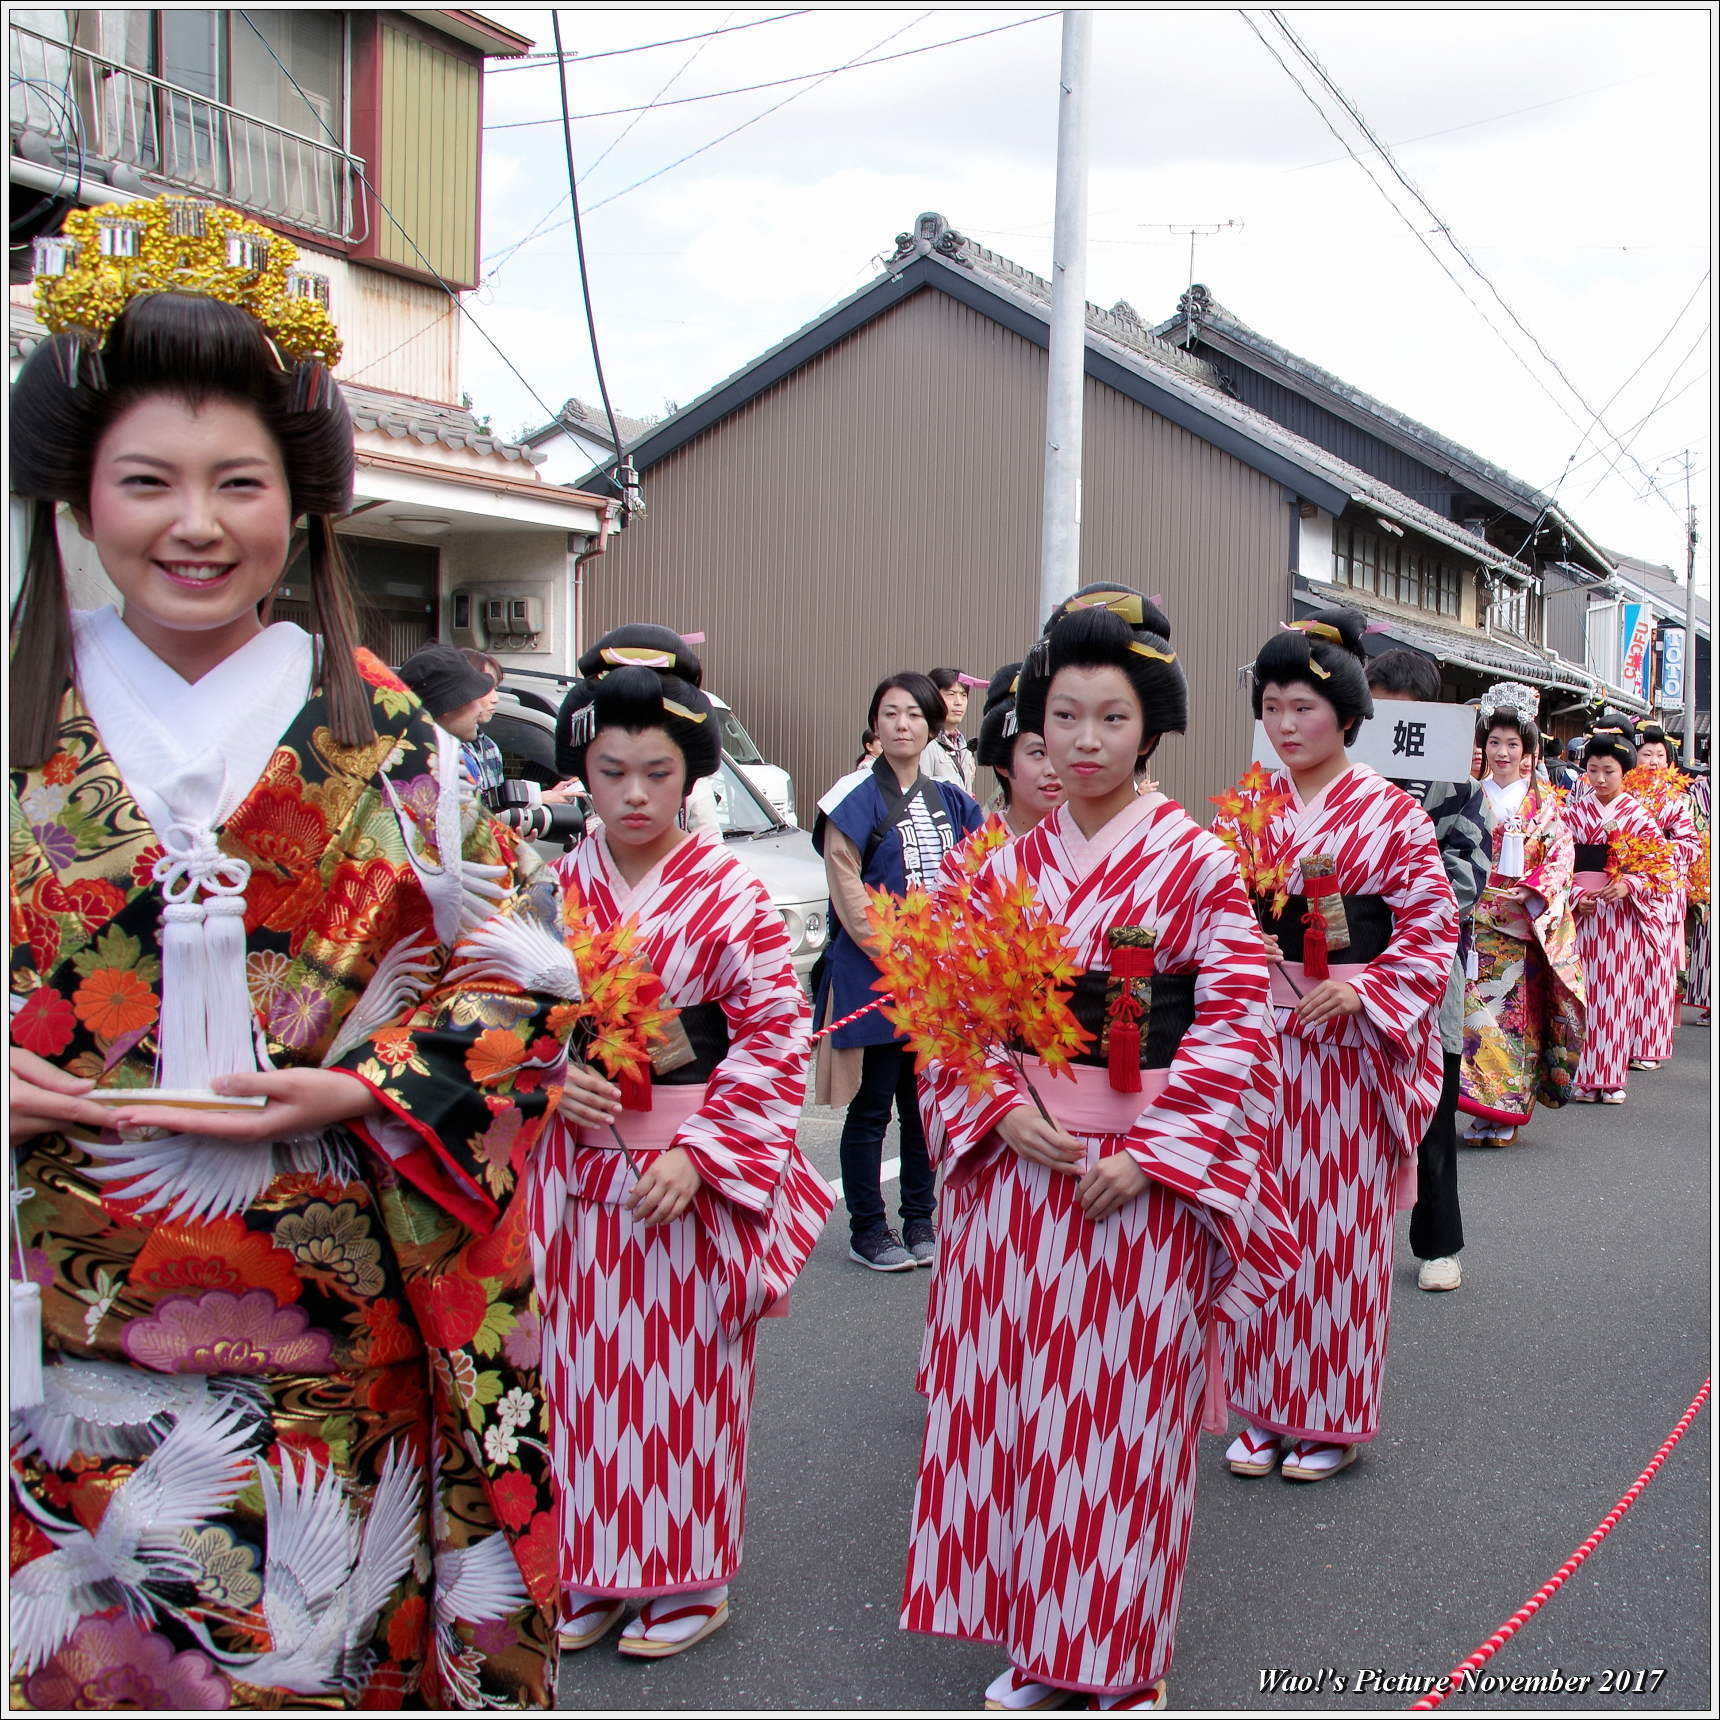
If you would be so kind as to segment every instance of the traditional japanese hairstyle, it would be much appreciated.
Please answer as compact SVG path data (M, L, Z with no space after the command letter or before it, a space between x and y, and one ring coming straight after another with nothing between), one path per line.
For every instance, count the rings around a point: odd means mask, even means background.
M322 672L334 739L351 747L374 741L371 694L353 662L360 634L333 520L352 505L354 439L344 398L327 373L342 349L325 307L327 282L296 270L297 247L249 219L201 199L172 197L71 212L63 235L36 241L37 312L50 334L26 359L12 388L11 485L33 504L24 579L12 615L11 763L18 769L40 765L55 747L62 693L72 674L72 630L55 520L57 505L87 510L94 449L120 413L151 396L233 400L255 411L280 451L295 516L305 517L313 624L323 638Z
M1252 704L1255 717L1261 717L1264 688L1268 685L1306 684L1332 705L1344 727L1345 744L1352 742L1361 722L1374 714L1362 645L1365 623L1358 611L1338 607L1286 625L1262 647L1252 666Z
M1636 761L1634 722L1627 713L1610 710L1603 712L1593 723L1582 753L1582 763L1585 768L1592 758L1615 758L1625 772L1632 769Z
M1015 745L1020 733L1016 709L1016 693L1022 662L1012 662L999 668L987 686L975 756L979 765L1007 771L1011 769Z
M1015 714L1018 730L1043 734L1047 699L1052 679L1060 668L1116 667L1123 671L1141 704L1146 741L1139 759L1150 757L1163 733L1183 733L1187 724L1187 686L1170 641L1170 623L1157 602L1128 587L1108 582L1087 586L1056 607L1021 668Z
M1665 749L1669 768L1677 763L1678 742L1677 737L1670 735L1661 724L1649 722L1642 725L1637 733L1636 741L1639 752L1643 744L1653 742L1661 744Z
M583 678L567 694L558 717L556 747L558 770L584 778L589 746L602 729L617 728L636 733L655 727L665 730L685 759L687 786L718 771L721 755L721 740L713 708L702 690L702 664L683 638L666 628L648 624L627 624L604 635L577 660Z
M1507 730L1517 734L1522 741L1525 753L1534 756L1540 752L1541 741L1537 718L1539 709L1539 694L1534 688L1522 683L1507 681L1493 684L1479 700L1476 736L1478 744L1484 744L1488 735L1495 730Z

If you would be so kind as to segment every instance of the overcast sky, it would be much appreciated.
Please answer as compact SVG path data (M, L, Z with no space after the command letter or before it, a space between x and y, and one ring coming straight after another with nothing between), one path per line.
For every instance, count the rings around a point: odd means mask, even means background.
M1195 274L1229 310L1267 336L1557 496L1589 533L1610 547L1683 569L1683 452L1692 451L1701 528L1710 529L1712 389L1710 370L1713 19L1709 8L1286 9L1282 15L1498 291L1499 298L1459 259L1260 10L1251 17L1406 211L1397 214L1234 8L1114 9L1094 14L1088 298L1105 306L1126 297L1149 322L1170 316L1188 279L1189 241L1170 226L1240 224L1196 241ZM826 8L710 38L572 64L568 91L575 116L660 102L650 113L575 120L574 135L599 336L615 409L642 418L687 402L875 275L895 236L923 209L1039 273L1049 273L1059 47L1057 14L947 6L934 11ZM596 401L570 227L553 225L505 260L502 254L543 219L566 219L561 125L515 126L560 114L553 65L494 61L485 84L484 285L468 304L538 397L468 327L463 336L464 385L507 434L541 423L569 394ZM607 9L562 11L564 45L584 57L769 18L789 8ZM671 102L913 50L1009 23L1019 27L829 78L671 106ZM634 190L628 187L792 95L786 107ZM548 50L548 11L490 12ZM1500 305L1502 298L1570 380L1564 383ZM1653 478L1677 506L1645 492Z

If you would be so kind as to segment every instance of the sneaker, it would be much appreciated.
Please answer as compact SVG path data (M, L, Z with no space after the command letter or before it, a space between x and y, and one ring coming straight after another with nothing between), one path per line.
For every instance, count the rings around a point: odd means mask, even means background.
M881 1227L851 1236L849 1258L876 1271L889 1272L912 1271L917 1263L915 1257L905 1248L899 1235L888 1228Z
M1462 1271L1460 1262L1456 1256L1432 1258L1422 1262L1418 1274L1418 1287L1425 1292L1450 1291L1459 1288L1462 1282Z
M932 1221L927 1219L905 1221L903 1232L903 1242L916 1267L930 1267L935 1263L937 1242L935 1228Z

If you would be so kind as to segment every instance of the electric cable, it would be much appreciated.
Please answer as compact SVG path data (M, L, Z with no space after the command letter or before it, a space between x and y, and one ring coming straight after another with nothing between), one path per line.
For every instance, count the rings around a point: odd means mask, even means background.
M679 98L659 105L671 107L770 89L812 78L824 79L857 67L860 61L852 60L821 72L810 72L720 91ZM1060 15L1056 12L1046 12L980 31L864 62L867 67L876 66L1015 29ZM482 128L487 131L524 129L556 124L558 120L551 118L497 123ZM621 116L645 110L635 106L579 114L572 117L580 121ZM899 30L884 38L885 43L904 31Z
M581 291L585 310L590 347L601 400L611 434L614 459L605 463L610 471L619 474L625 460L622 441L610 398L600 352L587 264L573 151L572 124L567 91L568 66L565 58L559 58L557 69L562 111L564 149ZM561 54L562 44L559 9L551 8L551 21L557 55ZM622 484L624 502L632 485Z
M716 29L691 35L627 47L594 52L565 55L555 52L547 52L522 55L503 65L486 68L486 75L538 68L559 60L586 63L694 41L708 40L723 35L807 15L813 9L798 9L735 25L725 25Z
M591 205L584 213L591 214L725 141L814 90L846 66L818 76L818 80L803 90L799 90L715 138ZM934 15L928 11L884 37L871 48L862 51L847 65L884 63L867 61L864 57ZM565 219L541 230L540 237L569 224ZM1038 16L1050 17L1058 14L1046 13ZM1020 22L1034 22L1038 19L1027 19Z
M1568 422L1581 429L1581 423L1464 286L1421 231L1407 216L1366 161L1358 155L1313 94L1244 9L1238 14L1272 56L1349 156L1364 173L1409 232L1535 385Z
M706 35L652 98L652 103L635 115L616 137L605 147L586 170L588 178L643 119L652 106L680 79L704 51L717 32ZM514 253L535 237L558 212L567 199L563 196L540 218L526 235L483 260L489 265L492 274L505 264ZM486 283L492 275L485 275ZM564 72L567 61L562 62Z
M282 61L267 38L244 9L237 12L260 42L282 75L303 101L336 148L348 162L359 181L408 244L424 269L447 295L457 310L485 341L546 414L546 419L554 420L555 412L462 301L459 295L440 274L409 231L393 212L356 159L347 153L338 135Z
M1590 407L1587 399L1558 361L1521 318L1471 253L1460 243L1449 223L1443 219L1399 166L1387 145L1379 138L1357 108L1277 9L1267 11L1276 26L1343 108L1400 183L1431 220L1461 260L1482 283L1507 316L1580 405L1603 430L1607 429L1600 412ZM1645 478L1649 476L1626 450L1625 454Z

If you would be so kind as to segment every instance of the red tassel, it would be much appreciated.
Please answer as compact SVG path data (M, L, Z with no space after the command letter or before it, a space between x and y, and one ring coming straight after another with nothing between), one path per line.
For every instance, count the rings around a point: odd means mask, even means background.
M1140 1064L1142 1047L1140 1030L1141 1008L1134 994L1133 982L1138 979L1151 980L1154 969L1152 948L1133 945L1113 945L1110 973L1117 984L1117 995L1112 1002L1108 1027L1107 1069L1109 1084L1115 1092L1136 1093L1142 1091Z
M621 1105L624 1110L639 1112L649 1112L652 1108L652 1085L649 1075L642 1076L634 1073L623 1073L616 1082L621 1094Z
M1320 898L1341 893L1335 875L1304 877L1304 890L1309 906L1303 921L1305 927L1303 965L1306 976L1313 981L1322 981L1330 977L1326 918L1320 905Z

